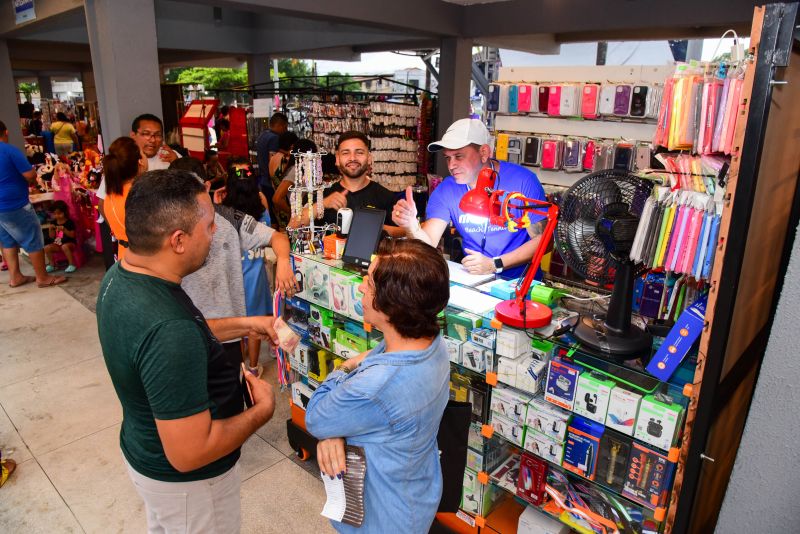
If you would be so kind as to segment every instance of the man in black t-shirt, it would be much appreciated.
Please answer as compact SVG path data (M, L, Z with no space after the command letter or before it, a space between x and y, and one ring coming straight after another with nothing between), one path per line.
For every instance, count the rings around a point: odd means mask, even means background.
M386 212L384 228L390 235L400 237L404 235L404 231L396 226L391 219L391 212L395 203L395 194L376 182L372 181L368 175L372 162L370 151L370 141L366 135L357 131L347 131L339 136L336 147L336 164L342 176L341 180L325 190L323 204L325 209L323 217L317 222L335 224L338 210L346 207L351 209L366 208L382 209ZM301 219L290 222L290 226L299 226L308 224L307 212Z

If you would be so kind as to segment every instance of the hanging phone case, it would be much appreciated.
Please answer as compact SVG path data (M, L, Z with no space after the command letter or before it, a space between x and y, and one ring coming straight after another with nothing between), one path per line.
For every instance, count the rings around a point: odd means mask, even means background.
M499 160L508 160L509 135L504 133L500 133L496 135L495 150L495 157Z
M588 139L582 142L582 167L584 171L592 171L594 166L595 154L595 141Z
M541 165L542 169L553 170L560 168L561 156L560 158L561 145L558 140L550 139L542 141L542 148Z
M517 164L521 164L522 160L522 152L523 146L521 138L514 136L510 136L508 141L507 156L507 161Z
M595 154L593 164L593 171L611 169L613 164L614 147L611 143L601 142L599 143L595 143Z
M505 84L500 84L499 87L500 91L499 96L498 112L503 113L508 113L509 86Z
M577 91L578 87L574 85L562 85L560 92L560 105L559 114L562 116L578 116L578 110L577 106L578 102L577 98L578 94Z
M488 86L487 111L492 111L496 112L499 108L500 88L499 84L491 84Z
M541 138L534 136L528 136L525 141L524 163L528 165L539 166L541 159Z
M635 168L638 170L642 170L650 168L651 153L652 153L650 146L646 145L640 145L636 147L635 156Z
M612 84L602 84L600 91L598 109L599 115L613 115L614 111L614 104L616 92L616 86Z
M538 104L537 111L541 113L547 113L549 104L549 86L545 85L538 85Z
M614 150L613 163L613 169L630 171L632 167L634 155L633 154L633 146L628 144L617 144Z
M630 111L631 101L631 86L627 85L617 85L615 92L614 109L613 114L616 116L628 116Z
M645 114L645 118L657 119L663 95L663 85L654 85L649 88L647 98L647 110Z
M561 91L561 86L557 85L552 85L548 87L549 93L547 112L548 115L553 116L559 116L560 114L561 103L560 99Z
M581 108L581 115L587 119L595 119L598 115L598 99L600 90L600 86L597 84L585 84L582 89Z
M518 85L510 85L508 89L508 113L518 113Z
M531 111L532 93L532 86L525 84L519 84L518 87L518 113L527 113Z
M569 138L564 141L563 169L567 172L581 172L583 169L582 161L581 140L573 138Z
M645 85L638 85L633 87L631 99L630 112L630 116L635 117L644 117L647 109L647 98L649 87Z

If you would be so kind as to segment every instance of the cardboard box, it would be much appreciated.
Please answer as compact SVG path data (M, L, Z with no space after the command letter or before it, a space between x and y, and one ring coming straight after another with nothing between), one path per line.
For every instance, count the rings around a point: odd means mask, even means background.
M478 482L477 472L469 469L465 469L464 473L463 486L465 490L469 492L476 492L481 485L479 481Z
M531 507L526 507L520 516L518 522L517 534L569 534L571 531L568 526L546 515L542 512Z
M467 341L462 344L460 348L460 353L461 365L479 373L484 373L487 368L487 352L490 359L492 352L474 343Z
M492 412L491 417L491 423L496 433L502 436L513 444L522 447L524 443L524 426L520 423L507 418L499 414Z
M303 342L299 342L294 352L289 354L289 360L291 368L300 374L306 376L308 372L308 363L310 355L314 353L316 349Z
M362 301L363 295L358 289L363 278L354 274L349 290L350 294L347 300L348 306L347 316L357 321L363 321L363 305Z
M483 516L487 516L495 505L504 495L502 490L490 484L485 486L481 485L476 491L472 492L465 491L462 495L462 504L461 509L472 514Z
M671 376L689 352L696 341L701 335L703 327L707 296L704 296L683 311L646 368L649 373L662 381L668 381Z
M514 359L524 355L528 355L532 352L531 347L531 341L525 331L507 327L497 331L496 348L497 355L507 357Z
M545 400L565 409L572 410L574 406L575 396L579 374L579 370L566 362L554 359L549 362L548 372L544 396Z
M626 477L623 487L622 495L652 509L665 507L674 470L674 464L668 461L667 457L641 444L634 442L631 450Z
M331 310L337 313L343 314L348 314L349 306L349 300L351 292L350 287L353 282L353 275L343 270L332 268L330 271L330 278L329 283Z
M482 451L484 446L484 439L481 433L481 426L477 424L471 424L469 428L467 443L468 447L475 450Z
M355 356L367 350L368 350L368 343L366 337L360 337L349 332L343 329L338 329L336 332L336 339L341 345L355 351Z
M595 374L586 372L580 375L576 392L575 400L573 411L578 414L601 424L605 423L611 391L615 387L615 383L602 375Z
M502 415L515 422L524 425L528 406L531 399L530 395L525 395L521 393L505 387L499 386L493 388L491 392L490 407L492 412Z
M302 382L298 381L293 383L291 386L291 392L293 404L305 410L314 392L310 387Z
M309 330L308 330L311 341L318 346L331 350L333 349L333 342L335 339L337 328L327 326L319 325L315 323L309 323Z
M544 459L559 465L562 463L564 452L564 442L554 440L548 436L528 428L525 436L524 449Z
M467 397L466 401L472 405L472 417L473 421L482 423L487 421L488 413L488 399L489 393L487 384L485 382L476 380L470 380L467 389Z
M568 429L562 466L572 472L594 481L601 439L605 429L604 425L579 416L574 416Z
M572 414L570 412L546 402L540 397L534 397L529 404L525 425L529 428L546 435L559 442L563 442L566 438L566 434Z
M450 361L457 364L461 364L461 346L463 343L462 341L446 336L442 336L445 346L447 350Z
M545 497L545 487L547 480L548 465L544 460L527 453L522 453L520 460L520 471L516 494L523 499L532 504L538 506L544 503Z
M600 442L600 449L597 464L596 479L606 486L611 488L621 493L627 473L626 472L632 444L632 438L608 429L607 428Z
M543 391L543 386L547 371L547 362L539 360L530 356L524 356L517 359L517 374L515 387L533 395L538 394Z
M310 302L321 306L328 309L331 308L329 283L330 281L330 266L320 262L308 260L305 264L304 277L304 290L301 296Z
M519 477L520 459L520 454L512 453L510 457L509 457L491 473L491 477L496 480L497 485L513 493L516 492L517 482Z
M662 402L652 395L647 395L641 402L637 419L634 437L649 444L664 450L671 448L678 436L683 417L683 408L680 404Z
M497 365L497 377L498 381L509 386L516 387L517 381L517 360L506 357L499 357Z
M628 391L618 386L612 389L605 424L606 426L630 436L634 435L635 424L642 396L636 393Z
M470 336L470 332L475 328L482 326L482 318L465 312L459 312L455 313L446 313L447 329L447 336L463 341L468 341Z
M491 350L495 349L497 331L491 328L474 328L470 334L470 341L484 348Z
M532 356L533 358L546 363L549 362L552 357L554 347L554 343L543 340L535 339L531 341Z
M308 376L309 380L317 384L321 384L325 379L332 368L332 361L334 358L333 354L325 350L317 350L315 358L313 353L310 354L308 369Z
M466 463L466 467L471 470L478 472L484 470L484 458L482 453L468 448L467 450Z

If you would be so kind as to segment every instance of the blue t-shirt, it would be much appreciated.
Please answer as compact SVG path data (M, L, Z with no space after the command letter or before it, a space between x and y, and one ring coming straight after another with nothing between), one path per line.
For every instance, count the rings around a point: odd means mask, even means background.
M242 260L243 281L245 296L246 312L248 316L272 315L272 296L270 292L265 268L263 248L255 248L243 253ZM266 210L259 221L268 226L270 225L270 216Z
M465 184L458 184L452 176L448 176L431 194L426 210L426 217L439 219L452 223L462 238L463 248L480 252L489 257L496 257L516 249L531 239L525 229L510 233L505 226L490 225L488 219L465 213L458 207L462 197L470 188ZM520 192L526 197L545 201L545 193L536 175L520 165L499 161L498 175L494 188L508 192ZM513 278L520 276L525 267L524 264L519 266L506 269L502 272L503 277ZM531 222L535 222L545 217L531 214Z
M22 174L31 170L32 166L22 152L18 148L0 141L0 212L9 212L22 208L29 203L28 183Z
M260 134L256 140L257 159L259 168L260 182L262 186L269 184L269 163L271 152L277 152L279 149L279 135L271 130L267 129Z

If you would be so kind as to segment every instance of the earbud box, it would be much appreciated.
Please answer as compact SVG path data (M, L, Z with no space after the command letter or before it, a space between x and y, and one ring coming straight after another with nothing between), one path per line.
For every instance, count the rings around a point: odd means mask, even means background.
M466 312L459 312L457 313L446 313L447 329L447 336L463 341L469 341L471 330L482 326L482 318Z
M572 410L574 406L577 384L580 370L565 362L555 359L550 361L548 371L544 396L545 400L565 409Z
M307 375L308 371L308 363L309 355L314 349L309 345L303 342L299 342L294 352L295 353L289 353L289 362L292 369L302 375Z
M491 328L474 328L470 334L470 340L474 343L490 350L495 350L496 334L497 331Z
M461 364L461 346L463 343L462 341L446 336L442 336L445 346L447 350L450 361L457 364Z
M339 269L331 269L329 283L331 310L344 315L348 314L350 294L351 292L350 287L353 282L353 275Z
M461 365L479 373L485 372L487 367L487 356L491 359L491 351L469 341L467 341L461 345L460 349L461 353Z
M518 360L505 357L499 357L497 361L497 376L498 382L514 387L516 387L517 381L517 368Z
M553 439L545 435L527 428L525 438L524 449L544 459L557 464L561 464L564 452L564 443Z
M497 355L512 358L517 358L531 353L531 340L528 336L525 331L512 328L503 328L497 331L496 350Z
M509 388L499 386L492 389L490 403L490 408L492 412L502 415L520 424L524 424L526 419L526 415L531 396L524 395Z
M668 450L675 442L683 417L683 407L677 404L662 402L652 395L648 395L641 402L637 419L634 437L658 448Z
M572 420L568 429L562 466L572 472L594 481L601 439L605 429L604 425L576 415Z
M642 396L616 386L611 392L605 424L608 427L631 436L634 434L635 424Z
M536 397L531 400L529 404L525 422L526 426L529 430L534 430L547 436L559 442L563 442L566 437L567 428L571 417L571 413L563 409L546 402L540 397Z
M573 411L578 414L601 424L605 423L611 391L615 386L614 382L605 378L604 376L590 373L583 373L579 378L576 393Z
M495 432L502 436L516 446L522 447L524 442L524 427L522 423L514 421L497 413L492 412L491 417L491 423Z

